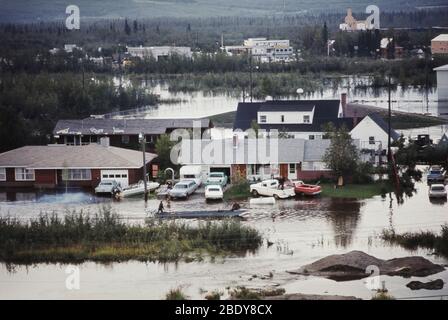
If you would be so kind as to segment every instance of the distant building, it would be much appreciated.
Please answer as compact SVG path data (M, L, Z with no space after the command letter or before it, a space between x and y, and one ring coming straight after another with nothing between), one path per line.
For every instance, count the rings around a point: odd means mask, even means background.
M64 47L64 51L67 53L72 53L74 49L78 50L82 50L83 49L79 47L78 48L76 44L65 44Z
M367 28L366 21L359 21L354 18L352 13L352 9L348 7L347 11L347 15L345 18L344 23L340 24L339 29L343 31L362 31L367 30Z
M438 102L437 106L438 110L438 115L444 117L444 118L448 118L448 64L447 64L434 69L437 73L437 82Z
M404 53L404 48L395 44L393 38L382 38L380 42L380 49L381 57L385 59L395 59L395 58L399 59L403 57Z
M253 58L260 62L264 63L269 62L279 62L283 61L286 62L292 60L294 56L294 52L289 40L269 40L266 38L251 38L244 40L243 46L224 46L222 49L227 53L231 55L251 54Z
M431 46L432 54L442 54L447 55L448 53L448 34L441 34L431 40Z
M141 59L152 57L157 60L169 57L169 56L176 55L188 58L192 58L192 52L190 47L163 46L147 47L139 46L141 47L127 47L127 51L131 57L137 57Z
M46 188L71 187L95 188L101 180L116 180L124 187L138 182L143 179L143 169L142 152L108 146L106 139L102 145L97 144L82 146L53 145L43 146L26 146L0 154L0 187L23 187ZM152 166L151 162L158 156L151 153L146 153L146 166L151 177L158 169L157 165Z
M147 139L149 151L154 151L156 142L159 136L163 134L168 134L177 129L192 129L196 123L200 128L202 133L213 126L211 120L206 118L198 119L120 119L98 118L88 118L83 120L59 120L54 128L53 133L56 143L70 145L82 145L95 144L99 143L102 137L109 137L111 146L137 149L140 147L139 140L139 134L143 133Z

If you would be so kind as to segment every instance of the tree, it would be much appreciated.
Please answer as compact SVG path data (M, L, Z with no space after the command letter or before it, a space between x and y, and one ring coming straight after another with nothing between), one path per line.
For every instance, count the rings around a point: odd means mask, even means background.
M158 156L157 160L158 159L160 166L160 168L164 170L165 169L172 166L173 165L170 158L171 150L175 144L175 142L170 140L170 136L166 134L162 134L157 140L155 145L156 153Z
M359 156L356 147L353 143L350 133L344 125L338 129L331 123L325 127L326 135L329 138L331 142L329 147L325 153L323 160L327 167L333 171L338 177L344 177L353 173L356 169Z
M127 35L130 35L131 31L131 29L128 23L127 19L125 19L125 23L124 30Z
M252 129L254 133L254 137L250 137L250 138L254 138L258 139L259 137L259 133L260 127L257 121L256 120L252 120L251 125L251 129Z

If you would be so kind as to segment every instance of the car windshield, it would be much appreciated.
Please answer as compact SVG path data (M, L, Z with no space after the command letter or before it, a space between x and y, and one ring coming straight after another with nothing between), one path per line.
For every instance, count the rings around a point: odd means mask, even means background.
M215 178L221 178L222 176L222 174L220 173L212 173L211 172L210 177Z
M178 184L173 188L178 189L186 189L188 186L185 184Z
M441 171L439 170L432 170L431 169L430 174L435 174L433 175L440 174L441 174Z
M443 191L446 189L442 186L433 186L432 189L432 191Z

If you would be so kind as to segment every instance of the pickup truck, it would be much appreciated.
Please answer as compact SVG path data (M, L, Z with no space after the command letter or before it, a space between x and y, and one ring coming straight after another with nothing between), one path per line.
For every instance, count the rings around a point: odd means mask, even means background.
M427 176L427 182L428 184L441 183L445 183L446 176L444 171L443 170L440 166L432 166L429 171L428 175Z
M286 186L282 189L280 185L278 180L273 179L271 180L266 180L259 183L253 184L250 187L250 192L254 197L263 196L273 197L277 199L284 199L295 196L295 191L293 187Z

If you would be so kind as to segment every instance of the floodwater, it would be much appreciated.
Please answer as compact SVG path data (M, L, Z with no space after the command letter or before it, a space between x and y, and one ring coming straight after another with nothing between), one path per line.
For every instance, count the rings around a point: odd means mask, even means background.
M142 80L142 87L148 88L154 93L159 95L163 102L156 107L149 107L138 110L111 114L114 118L190 118L207 117L236 110L238 104L243 98L233 91L223 92L202 91L188 92L174 92L170 90L169 81L165 83L146 83ZM299 98L304 100L339 99L342 93L348 93L348 101L384 108L388 108L388 92L384 89L374 89L369 87L372 80L368 77L358 77L347 76L334 79L322 79L324 89L306 93ZM420 88L397 86L397 90L391 92L391 106L392 110L404 112L423 113L434 115L446 114L447 110L438 108L437 89L428 90L428 95ZM298 99L296 95L284 99Z
M70 290L66 289L67 265L53 264L38 264L34 266L15 266L12 270L0 263L0 299L160 299L172 288L181 287L192 298L203 298L206 291L219 290L226 294L226 288L241 285L252 287L281 286L289 293L295 293L351 295L367 299L371 298L373 292L365 285L366 279L344 282L337 282L322 278L291 275L286 272L331 254L344 253L354 250L361 250L380 258L385 259L414 255L421 255L434 262L446 265L448 261L430 254L427 250L410 251L384 243L378 236L383 229L392 227L398 232L426 230L440 231L440 226L448 222L448 202L430 202L427 196L427 187L425 183L418 183L416 194L399 206L393 197L377 197L361 201L324 198L310 199L294 199L279 201L273 206L250 207L246 201L241 204L247 209L243 223L258 229L266 240L275 243L268 247L267 242L255 253L244 256L220 258L212 262L207 259L203 262L158 264L134 262L104 264L86 263L80 265L80 290ZM146 206L140 198L118 202L84 193L52 194L35 194L29 198L23 196L14 200L11 195L4 195L0 192L0 208L0 215L8 214L26 219L38 216L40 212L56 212L61 215L72 210L82 210L94 213L104 204L109 205L124 218L132 222L142 222L146 215L144 211L157 208L158 200L150 200ZM427 281L440 278L448 283L448 270L439 274L423 278L381 277L392 295L398 298L413 298L438 295L448 295L448 287L435 291L420 290L411 292L405 285L412 280ZM188 210L204 208L224 208L230 205L222 203L206 204L202 194L197 194L186 201L172 201L171 210ZM261 279L270 272L274 275L271 279Z

